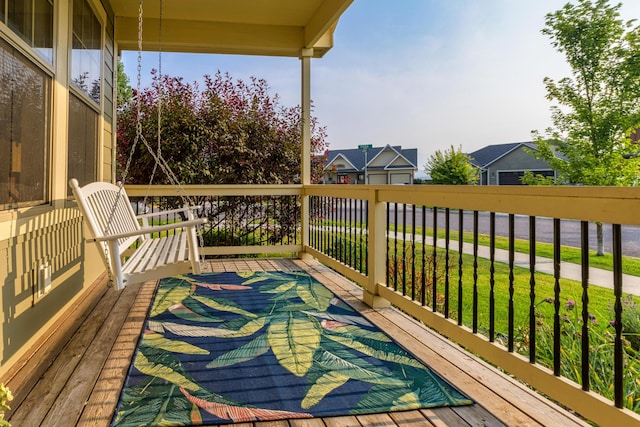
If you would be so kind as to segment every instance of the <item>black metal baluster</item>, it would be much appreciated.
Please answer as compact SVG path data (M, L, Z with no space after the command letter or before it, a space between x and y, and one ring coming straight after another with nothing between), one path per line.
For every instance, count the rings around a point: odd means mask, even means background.
M536 218L533 216L529 216L529 250L530 298L529 341L529 361L534 364L536 360L536 288L535 272L536 252Z
M359 227L360 232L358 237L359 265L359 270L362 274L364 272L363 267L363 240L365 229L365 225L363 219L363 201L361 198L359 201L360 224Z
M274 214L274 221L278 218L282 218L287 208L285 205L285 201L286 200L281 197L274 197L275 203L279 208L278 209ZM286 236L290 233L285 232L281 227L279 244L284 244Z
M478 333L478 251L479 219L479 212L474 210L473 217L473 302L472 300L473 308L472 307L473 315L473 320L472 329L473 333Z
M398 203L394 203L394 252L393 250L394 268L393 267L394 276L393 280L394 286L394 290L397 291L398 289L398 262L397 257L398 251L397 253L398 230Z
M272 223L275 213L276 206L273 196L265 196L264 202L266 206L264 210L264 221L266 225L266 229L265 233L266 235L265 240L270 240L273 236L274 231L275 233L275 228Z
M589 223L586 221L581 221L581 259L582 301L582 339L581 366L582 388L585 392L590 390L590 377L589 370L590 362L589 358L590 354L589 345L590 340L589 335L589 297L588 293L589 281Z
M490 244L489 242L490 249L490 284L489 307L489 338L490 342L495 342L495 217L496 219L495 212L490 212Z
M230 209L228 213L230 215L231 233L231 246L235 246L235 217L234 213ZM235 196L234 201L238 198L236 197ZM235 203L232 205L236 205Z
M554 375L559 376L561 367L561 343L560 304L560 291L561 293L560 280L561 244L560 233L560 219L554 218L553 225L554 266L554 347L553 351L554 357Z
M215 236L212 229L212 244L215 245L215 240L216 238L219 242L221 238L221 223L226 220L225 216L220 214L223 209L221 209L223 203L220 196L216 196L215 199L216 199L217 215L216 214L217 221L215 225Z
M284 204L284 200L280 197L274 196L273 198L274 204L274 208L273 217L270 219L277 225L277 218L281 218L283 214L285 208ZM279 237L279 244L284 244L285 234L282 226L279 231L280 236Z
M390 215L391 217L390 209L390 205L388 202L386 205L386 231L387 229L386 238L386 250L387 254L386 259L386 283L388 287L390 283L390 273L389 268L390 264L389 260L390 256L390 240L391 236L390 231Z
M319 250L319 237L320 239L319 228L320 215L319 208L319 200L317 196L313 196L314 208L314 229L313 234L314 238L313 245L314 249Z
M368 249L369 235L368 212L368 201L365 201L364 205L365 207L365 213L364 215L366 227L363 227L365 234L365 242L364 246L365 252L365 257L364 274L367 275L368 273L368 261L369 253ZM388 256L387 258L387 270L388 268Z
M406 238L406 213L407 205L403 203L402 206L402 266L402 294L406 296L406 272L407 268L406 261L407 263L406 256L406 243L407 245Z
M433 258L432 284L432 308L434 312L437 312L437 253L437 238L438 230L437 221L438 209L435 205L433 208L433 246L432 250Z
M421 302L422 306L425 306L426 300L426 238L426 206L422 205L422 253L421 276Z
M616 407L620 408L624 408L624 358L622 334L623 327L622 322L622 248L621 224L612 224L612 238L613 272L614 302L615 324L614 355L614 402Z
M309 243L312 248L316 248L314 244L316 235L315 234L315 212L314 197L312 196L310 197L309 198L309 209L310 213L309 222Z
M298 228L297 224L301 224L301 209L300 211L298 200L296 196L291 196L290 198L293 206L292 210L294 211L294 215L297 221L296 226L294 226L294 235L293 244L297 244L298 242Z
M464 213L461 208L458 212L459 219L458 224L459 229L458 242L458 308L457 312L458 318L458 325L462 326L463 308L463 251L463 239L464 235L463 226L463 217Z
M364 225L363 229L364 237L364 274L369 274L369 212L369 201L365 199L364 204ZM389 267L389 259L388 255L385 259L385 267L388 271ZM389 230L389 227L386 229ZM385 235L387 234L385 231Z
M348 226L349 232L348 230L349 238L349 260L348 265L354 269L356 269L355 258L355 245L354 234L353 225L354 227L353 220L353 199L349 198L348 201L348 213L349 219Z
M445 281L444 304L444 317L449 319L449 308L450 286L450 251L449 253L450 245L450 208L446 208L445 211Z
M343 263L345 263L344 255L345 251L344 244L345 246L346 240L344 230L345 225L344 216L344 211L343 204L345 199L339 197L338 202L338 229L337 227L338 235L338 249L339 255L338 260Z
M332 209L331 234L332 243L331 246L332 257L339 260L338 246L337 223L338 209L337 202L338 198L331 197Z
M328 255L328 233L326 230L326 223L329 217L328 214L328 200L326 196L321 197L322 203L322 220L320 223L320 228L322 233L321 238L322 252Z
M416 227L416 207L414 203L412 206L412 225L411 242L412 246L411 248L412 252L411 263L412 274L411 285L411 299L415 301L416 271L415 267L416 259L416 247L415 243Z
M332 215L331 202L331 198L325 196L324 201L325 207L324 205L325 212L323 229L324 233L324 253L329 255L331 250L330 248L331 244L331 219Z
M509 300L508 323L508 351L513 353L514 347L514 316L515 312L514 301L515 286L514 285L515 277L514 273L515 261L515 214L509 214Z

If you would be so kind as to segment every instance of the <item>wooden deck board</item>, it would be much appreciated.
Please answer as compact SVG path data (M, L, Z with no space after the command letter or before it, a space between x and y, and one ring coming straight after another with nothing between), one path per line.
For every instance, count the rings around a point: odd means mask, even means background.
M137 285L137 295L124 319L121 330L113 346L94 388L89 397L77 425L89 427L100 425L109 425L114 413L122 387L123 379L127 375L129 368L141 330L141 326L145 319L157 284L149 282L141 285Z
M94 308L101 300L107 290L105 274L77 301L67 310L60 320L56 322L49 331L49 334L44 336L35 343L30 352L22 357L7 373L2 380L13 393L14 399L11 404L12 410L4 414L9 416L18 409L24 399L32 390L39 379L54 362L57 356L56 352L49 351L50 348L62 348L67 344L69 337L74 334Z
M520 425L525 426L587 426L583 422L542 397L396 310L391 308L374 310L361 303L361 289L340 275L316 262L284 259L249 259L245 260L216 260L205 263L203 271L306 270L446 379L478 403L470 406L450 408L439 408L381 414L234 424L233 427L323 427L488 426ZM67 344L58 351L59 355L37 383L29 379L25 372L15 376L35 384L8 420L15 426L29 425L84 426L109 426L155 289L155 283L150 283L129 287L114 297L115 291L107 291L98 305L87 307L88 313L78 313L84 322ZM72 353L78 355L76 361L72 361Z
M73 403L61 396L62 392L68 385L70 379L77 370L78 365L85 359L85 354L101 326L118 299L118 295L114 292L106 292L100 303L91 311L77 331L70 337L62 350L45 373L31 390L21 405L16 407L14 412L11 416L11 424L19 426L34 426L47 425L43 422L53 407L67 405L70 410Z

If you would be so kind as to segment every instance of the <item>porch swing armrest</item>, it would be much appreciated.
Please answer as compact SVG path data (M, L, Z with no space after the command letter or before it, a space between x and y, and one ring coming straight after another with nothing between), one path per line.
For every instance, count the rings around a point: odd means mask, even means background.
M187 207L178 208L174 209L148 213L144 214L136 215L136 219L141 219L154 217L156 216L186 212L190 210L197 210L202 208L202 206L185 206Z
M86 239L90 242L99 242L115 240L128 237L139 236L158 232L187 227L191 227L204 224L208 222L208 218L199 218L197 219L156 226L140 228L140 229L122 233L112 234L110 235Z

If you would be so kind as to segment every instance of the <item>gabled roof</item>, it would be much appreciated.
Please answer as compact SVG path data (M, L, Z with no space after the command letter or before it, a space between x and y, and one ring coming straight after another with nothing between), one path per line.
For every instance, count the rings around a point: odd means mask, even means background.
M471 159L472 164L480 168L486 168L503 157L515 150L523 146L534 150L537 148L537 144L533 142L515 142L517 143L498 144L486 146L474 152L467 154Z
M331 166L336 162L340 161L341 160L345 162L348 166L348 167L343 169L352 169L353 171L357 171L358 169L351 162L348 158L341 153L340 153L335 156L329 161L325 164L325 168L329 168Z
M386 169L392 169L399 168L395 163L399 159L404 159L411 165L408 168L417 170L417 148L407 149L402 149L401 146L393 146L387 145L384 147L374 147L368 150L366 156L366 160L368 164L378 157L384 150L392 150L396 152L395 158L384 167ZM329 150L325 166L331 165L337 158L341 157L345 159L354 167L356 171L360 171L364 170L365 162L365 152L359 149L344 149L340 150ZM407 169L407 166L400 168Z

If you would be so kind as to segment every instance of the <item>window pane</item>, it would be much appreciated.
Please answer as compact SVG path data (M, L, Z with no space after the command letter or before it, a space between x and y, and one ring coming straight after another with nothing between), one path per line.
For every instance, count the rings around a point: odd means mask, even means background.
M11 85L13 65L13 59L11 49L0 40L0 153L10 153L11 129L11 120L12 94ZM10 155L0 155L0 205L3 209L9 201L9 186L8 188L10 169Z
M9 1L6 22L10 28L45 58L52 63L53 49L53 5L52 0L27 0L25 1ZM3 22L5 21L4 15L0 15ZM0 6L3 6L4 12L4 2L0 2Z
M23 206L42 203L48 198L48 159L50 87L51 83L50 78L4 41L0 39L0 148L5 155L0 158L0 208L5 209L11 207Z
M31 1L10 1L8 5L8 26L25 40L30 42L30 36L32 28L31 22L32 10L32 5Z
M71 93L69 105L69 133L68 156L68 179L76 178L81 185L97 180L97 155L98 125L98 114L83 101ZM71 195L70 188L67 194Z
M35 0L35 15L34 20L35 24L34 29L33 44L36 50L45 58L52 62L53 58L53 5L51 0Z
M74 0L72 49L72 82L80 89L91 97L96 103L100 103L101 85L101 47L102 43L101 36L102 29L100 24L92 10L85 0Z

